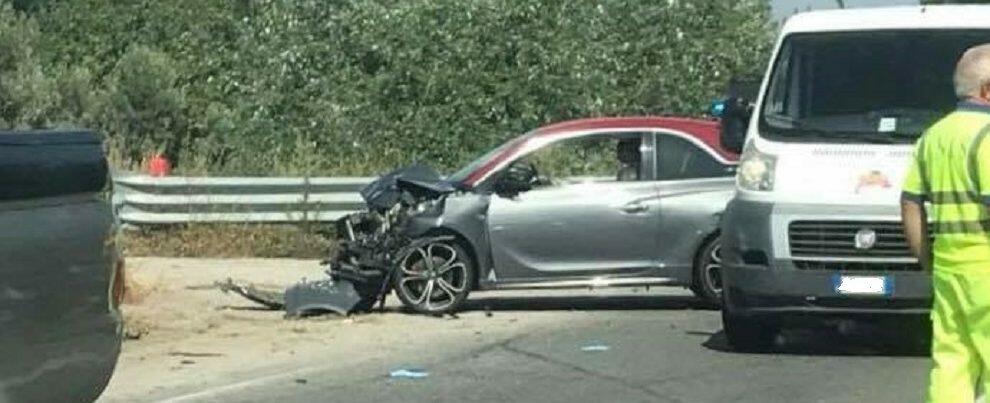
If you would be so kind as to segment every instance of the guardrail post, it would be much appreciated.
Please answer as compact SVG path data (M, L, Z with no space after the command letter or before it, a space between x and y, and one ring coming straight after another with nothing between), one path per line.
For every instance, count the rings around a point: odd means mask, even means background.
M308 225L310 220L309 219L309 197L311 189L310 188L311 184L309 175L303 176L303 199L301 208L302 210L302 219L304 224Z

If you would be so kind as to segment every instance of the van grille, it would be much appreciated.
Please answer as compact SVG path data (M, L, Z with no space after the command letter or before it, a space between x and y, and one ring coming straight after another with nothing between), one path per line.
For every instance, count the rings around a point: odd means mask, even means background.
M852 272L870 272L913 271L921 271L921 266L916 263L901 263L879 262L845 262L841 261L835 262L808 261L804 260L795 260L793 263L797 269L818 271L822 270Z
M789 224L789 243L792 257L840 257L903 258L912 256L909 249L902 231L902 225L898 222L832 221L794 221ZM857 249L855 241L856 233L863 229L876 231L876 241L873 247L866 249Z

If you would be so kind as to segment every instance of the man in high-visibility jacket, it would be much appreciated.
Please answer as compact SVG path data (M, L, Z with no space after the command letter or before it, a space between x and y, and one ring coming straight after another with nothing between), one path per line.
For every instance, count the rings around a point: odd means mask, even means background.
M962 100L957 109L930 127L918 141L904 184L902 196L902 219L909 246L924 268L932 270L933 288L933 305L931 317L933 324L932 367L928 392L928 402L973 402L975 387L981 374L990 368L990 213L990 91L990 44L973 47L966 51L957 64L954 79L956 95ZM931 221L935 242L929 246L927 221Z

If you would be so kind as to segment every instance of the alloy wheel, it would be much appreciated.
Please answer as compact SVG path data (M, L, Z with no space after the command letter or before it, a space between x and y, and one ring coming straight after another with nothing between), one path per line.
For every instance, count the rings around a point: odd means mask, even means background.
M461 301L469 290L469 268L458 249L448 244L437 242L425 245L414 250L400 262L397 289L403 302L419 312L445 312Z

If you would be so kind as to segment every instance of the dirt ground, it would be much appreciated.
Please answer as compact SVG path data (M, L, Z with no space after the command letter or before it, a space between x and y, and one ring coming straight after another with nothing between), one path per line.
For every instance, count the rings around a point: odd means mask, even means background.
M303 346L331 341L337 329L355 322L330 315L310 320L283 321L281 312L265 310L235 294L225 294L213 287L213 283L231 277L269 285L288 285L304 277L319 278L322 272L315 261L281 260L231 260L132 258L127 260L128 294L122 309L125 320L125 338L117 369L103 398L124 401L150 390L165 390L171 385L188 380L188 371L202 374L226 372L262 361L273 362L290 358Z
M489 314L482 309L463 313L456 318L438 318L407 314L400 311L392 297L386 312L354 316L347 318L333 314L303 319L284 319L281 311L267 310L235 294L224 294L213 286L214 282L234 278L277 287L289 285L304 278L321 279L325 277L316 260L258 259L227 260L211 259L128 258L127 269L130 294L122 307L127 334L114 376L100 402L160 401L183 391L232 383L260 372L272 372L274 367L289 371L338 359L342 364L381 363L384 372L389 364L389 354L412 330L425 338L461 337L479 341L496 340L511 331L556 320L545 315Z

